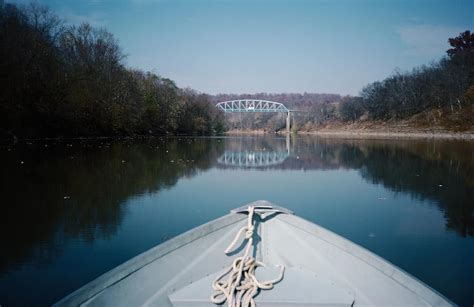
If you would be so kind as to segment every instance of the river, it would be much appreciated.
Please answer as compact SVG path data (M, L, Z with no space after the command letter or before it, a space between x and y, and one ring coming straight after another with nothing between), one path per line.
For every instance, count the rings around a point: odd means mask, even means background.
M0 255L0 306L48 305L128 259L183 232L227 213L231 209L258 199L265 199L293 210L296 214L331 230L372 251L400 267L462 306L472 306L474 300L474 142L429 140L349 140L299 136L289 140L284 137L223 137L209 138L187 137L122 140L27 141L0 144L1 240L3 246Z

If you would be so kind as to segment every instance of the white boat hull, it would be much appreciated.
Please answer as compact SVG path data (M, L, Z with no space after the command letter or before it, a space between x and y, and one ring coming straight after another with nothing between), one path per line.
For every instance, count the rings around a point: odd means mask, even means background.
M270 290L262 290L255 298L256 306L455 306L450 301L431 288L394 265L363 248L317 225L291 214L287 213L264 213L261 220L257 221L253 256L268 266L256 271L262 275L275 275L275 266L281 264L286 267L284 278ZM235 212L191 230L144 253L111 270L58 302L57 306L216 306L210 302L213 280L224 270L241 251L228 255L223 252L246 221L247 215ZM251 205L273 205L264 201L258 201Z

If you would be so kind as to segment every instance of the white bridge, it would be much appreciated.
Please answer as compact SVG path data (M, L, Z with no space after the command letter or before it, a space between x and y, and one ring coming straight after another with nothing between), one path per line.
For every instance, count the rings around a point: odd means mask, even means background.
M286 124L286 129L288 134L290 131L290 111L286 106L281 103L270 101L254 99L242 99L240 100L225 101L217 104L216 103L216 107L226 113L248 113L263 112L267 113L271 112L282 113L287 113Z
M221 102L215 106L219 108L223 111L227 113L242 112L275 112L286 113L290 112L285 105L281 103L263 100L249 99L245 99L243 100L236 100Z

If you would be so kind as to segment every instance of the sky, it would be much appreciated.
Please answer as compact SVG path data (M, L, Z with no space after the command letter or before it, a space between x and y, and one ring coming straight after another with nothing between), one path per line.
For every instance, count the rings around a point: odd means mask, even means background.
M296 0L68 0L36 0L41 4L46 5L71 24L87 22L97 27L103 27L114 34L127 57L125 61L128 66L154 72L164 77L172 79L181 87L189 87L208 94L272 92L357 94L368 83L383 79L396 71L405 71L440 59L449 47L447 39L467 30L474 30L474 0L468 0L391 0L353 1L325 0L302 1ZM26 0L5 1L26 4Z

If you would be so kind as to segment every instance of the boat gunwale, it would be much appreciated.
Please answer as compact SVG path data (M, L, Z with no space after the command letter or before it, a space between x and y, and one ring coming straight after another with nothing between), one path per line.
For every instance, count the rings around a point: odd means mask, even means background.
M432 306L445 306L446 303L453 307L458 305L452 301L441 293L427 284L386 259L378 255L364 247L320 225L296 215L288 215L284 214L277 217L280 220L298 229L308 233L334 246L340 250L364 262L407 289L413 292ZM392 270L391 275L386 269ZM404 283L408 281L409 287Z
M111 269L55 303L53 306L64 306L79 305L91 299L105 290L158 259L202 237L243 220L248 216L244 212L238 213L232 211L230 213L189 230L146 251ZM457 306L456 304L439 292L394 264L371 251L348 239L324 227L296 215L290 214L278 214L277 219L309 234L362 261L415 294L432 306L444 306L448 304L452 306Z
M241 214L230 213L193 228L173 238L159 244L139 254L119 265L107 271L73 292L56 302L53 306L78 306L96 296L106 289L127 277L166 255L211 233L236 223L245 219L247 215Z

